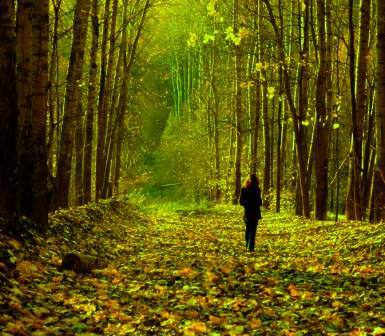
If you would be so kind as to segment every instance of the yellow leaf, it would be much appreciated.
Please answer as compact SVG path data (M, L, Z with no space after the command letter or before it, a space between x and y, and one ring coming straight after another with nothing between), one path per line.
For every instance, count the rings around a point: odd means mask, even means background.
M301 295L301 294L298 290L294 284L290 284L288 287L288 289L290 293L291 297L296 298L300 297Z
M261 327L262 325L262 321L259 319L253 319L250 321L250 325L252 329L257 329Z
M204 333L208 331L208 329L205 323L200 321L196 321L192 323L188 326L188 331L193 332Z
M20 250L22 247L22 243L21 243L18 241L14 239L10 239L8 243L16 250Z
M221 318L217 317L213 315L211 315L209 316L209 320L212 324L217 325L223 324L222 323L222 322Z
M177 274L181 276L192 277L194 275L194 271L190 268L185 268L183 269L178 271Z

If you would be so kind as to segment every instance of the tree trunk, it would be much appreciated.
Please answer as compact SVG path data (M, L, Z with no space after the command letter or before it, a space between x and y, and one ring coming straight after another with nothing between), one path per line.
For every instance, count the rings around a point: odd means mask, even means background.
M329 137L329 121L330 119L327 113L327 107L326 103L327 93L327 75L326 71L327 55L326 34L325 30L326 24L325 25L326 12L325 1L321 0L317 0L318 30L318 34L319 40L318 44L319 48L319 66L317 79L316 100L316 119L315 140L314 144L316 149L314 152L315 172L316 182L315 213L315 218L319 220L325 220L327 212L328 161Z
M62 130L60 148L58 159L56 181L57 181L55 203L55 207L68 207L69 203L70 180L71 176L72 153L74 140L76 122L79 100L79 85L82 79L83 74L84 54L86 38L87 34L88 18L90 7L90 0L78 0L76 4L74 18L74 28L71 52L67 75L66 92Z
M32 112L32 74L33 68L32 51L32 37L33 25L32 18L34 14L33 0L22 0L18 2L16 18L16 34L17 74L17 89L19 116L18 155L18 159L21 164L18 169L18 207L21 214L25 216L31 217L32 213L32 184L31 173L34 169L35 162L33 152L31 110Z
M376 153L377 155L376 160L373 196L374 206L374 221L385 220L385 2L381 0L377 0L377 58L376 81Z
M283 119L282 121L283 111L284 105L281 99L278 106L278 115L277 117L278 121L278 125L277 148L277 157L276 180L276 212L280 212L281 202L282 175L283 171L282 166L282 156L283 150L282 131ZM280 97L283 93L282 78L282 69L280 69L279 73Z
M17 185L16 181L17 159L16 147L17 131L17 123L18 115L16 89L16 72L15 25L14 0L0 0L0 80L0 184L0 216L5 220L7 231L18 231L16 227L16 213Z
M280 213L281 201L281 190L282 168L282 126L283 122L282 118L284 105L282 99L280 99L278 105L278 113L277 120L278 124L277 147L277 157L276 180L276 204L275 211ZM279 0L279 8L280 30L280 36L283 41L284 38L284 26L283 11L282 0ZM283 94L282 69L280 67L278 76L279 84L279 96L281 97Z
M103 21L103 33L101 47L101 63L100 84L99 91L98 114L98 123L97 141L96 156L96 173L95 198L99 199L99 194L102 188L104 170L103 167L103 160L105 139L106 135L107 117L104 112L105 92L106 81L107 65L107 47L109 35L109 24L110 6L111 0L106 0Z
M32 137L34 160L35 160L33 172L31 175L32 183L32 210L31 219L37 223L43 228L47 228L48 222L49 198L47 187L48 187L48 169L47 162L48 156L46 142L46 124L48 108L48 54L49 32L49 0L41 0L36 2L34 7L32 45L33 52L32 93Z
M106 124L106 128L104 131L105 137L105 141L103 148L102 162L97 163L97 167L100 171L97 170L96 174L102 174L101 189L96 191L100 198L107 198L107 190L105 186L108 185L109 179L109 166L110 162L107 161L109 156L109 142L112 140L111 135L115 119L113 106L114 106L113 102L111 103L113 83L113 75L115 71L115 56L116 34L116 26L118 7L118 0L113 0L111 22L110 42L109 46L108 65L106 77L105 88L102 105L103 110L102 113L107 120Z
M78 105L76 122L75 129L75 163L74 186L75 196L74 194L75 205L78 206L83 204L83 160L84 154L83 156L84 144L84 115L81 96L82 94L82 89L79 89L79 100Z
M88 91L85 136L84 156L83 175L83 197L84 203L89 203L92 199L92 165L93 145L94 131L93 133L94 121L94 112L95 114L97 88L96 86L98 65L97 60L99 40L99 21L98 17L99 7L99 0L92 0L92 38L90 56L89 81Z
M371 8L371 0L361 0L360 13L360 35L359 50L357 72L357 79L355 73L355 49L354 45L353 6L353 0L349 2L350 52L350 68L352 104L351 123L352 121L352 157L350 161L349 174L348 192L346 200L346 215L348 220L363 220L365 211L364 199L363 178L361 171L363 163L362 150L364 131L364 119L367 112L367 95L368 87L367 78L369 47L369 39Z
M271 145L270 128L270 124L268 104L269 99L268 94L268 84L266 78L267 73L264 73L265 80L262 84L263 108L262 107L263 113L263 124L264 146L264 169L263 192L263 205L268 209L270 206L270 197L271 175Z
M242 115L242 100L241 77L241 50L239 45L234 45L235 57L235 105L236 127L236 143L235 166L235 187L233 201L234 205L238 201L241 189L241 167L243 143ZM234 33L238 33L238 7L239 5L237 0L234 0L233 4L234 16L233 20L234 28Z
M47 148L48 154L48 165L51 172L54 170L54 151L59 149L54 146L55 132L58 132L58 118L56 118L59 112L59 105L57 100L59 83L59 55L58 51L59 33L59 27L60 11L62 0L55 1L52 1L53 5L52 42L52 48L50 56L49 78L48 107L49 116L48 141Z

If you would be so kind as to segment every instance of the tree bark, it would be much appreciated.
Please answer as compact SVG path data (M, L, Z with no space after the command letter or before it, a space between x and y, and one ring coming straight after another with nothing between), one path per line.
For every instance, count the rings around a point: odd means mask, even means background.
M75 129L79 100L79 86L81 83L83 73L84 55L85 45L87 33L88 18L90 7L90 0L78 0L76 4L74 18L74 28L70 59L67 75L66 93L61 140L57 166L55 203L56 207L68 207L69 203L69 197L73 146L74 141Z
M42 228L46 228L48 224L49 196L48 191L48 168L47 161L48 157L46 141L46 124L48 108L48 70L49 16L49 0L40 0L34 4L32 44L33 53L32 92L32 137L34 160L35 160L33 172L31 175L32 183L32 208L31 219L37 223Z
M314 151L316 184L315 190L316 194L315 209L315 218L319 220L325 220L327 212L328 173L329 125L330 116L327 113L327 75L326 70L327 56L326 33L325 29L326 25L326 9L324 0L317 0L318 27L319 65L317 80L316 99L316 118L315 141L314 145L317 150Z
M107 67L107 49L109 34L109 25L110 6L111 0L106 0L104 13L103 20L103 33L101 47L101 69L100 76L99 99L98 106L97 137L96 160L96 171L95 198L99 199L99 194L102 188L103 176L104 173L103 164L104 147L106 134L107 117L104 112L104 108L106 79Z
M34 13L34 6L32 0L22 0L18 2L16 18L16 40L17 70L17 97L19 113L18 155L18 160L22 163L19 167L18 172L18 207L21 214L30 217L32 213L32 184L31 173L34 169L35 162L33 152L31 111L32 111L32 74L33 68L32 51L32 38L33 24L32 20Z
M16 85L16 74L15 23L14 0L0 0L0 80L0 184L0 216L5 220L7 231L18 231L16 227L16 211L17 189L16 177L17 163L16 145L18 112L17 106Z
M116 34L116 26L118 7L118 0L113 0L111 22L110 42L109 46L108 65L106 76L105 89L103 97L102 108L103 108L102 113L107 120L106 123L106 128L104 131L105 137L105 141L103 148L102 162L97 163L97 175L100 173L102 176L101 185L101 189L96 191L101 199L107 197L105 186L109 183L109 168L110 163L107 161L109 156L109 143L111 140L111 134L115 119L114 112L114 102L111 103L113 83L113 75L115 71L115 56ZM98 171L99 167L100 171Z
M377 0L377 54L376 77L376 156L375 174L373 191L374 211L374 221L385 220L385 2L381 0Z
M94 112L95 114L97 88L96 86L98 66L97 60L98 56L99 34L99 21L98 17L99 13L99 0L92 0L92 38L90 54L89 83L88 87L87 108L86 118L85 135L84 155L83 176L83 199L85 204L92 200L92 167L93 145L94 131L93 133L94 121Z
M262 84L263 108L262 106L263 124L264 146L264 168L263 191L263 203L264 207L269 208L270 206L270 198L271 176L271 164L272 160L271 155L271 145L270 126L269 109L268 84L266 78L267 74L264 73L265 80Z
M236 126L236 138L235 171L235 187L233 201L235 203L239 202L238 201L241 189L241 170L242 166L241 164L242 160L243 138L242 115L242 100L241 77L242 72L241 67L241 50L239 45L234 45L235 59L235 104ZM234 30L234 34L238 33L238 25L239 5L237 0L234 0L233 5L234 16L233 20Z
M79 93L79 100L78 105L76 122L75 129L75 163L74 186L74 193L75 191L74 199L76 207L84 203L83 198L83 162L84 154L83 156L84 144L84 115L81 94L82 96L82 91L80 88Z
M369 37L371 14L371 0L361 0L360 9L360 37L357 70L357 77L355 74L355 50L354 46L353 7L353 1L350 2L349 19L350 17L350 57L351 81L357 84L351 87L352 92L355 90L352 97L353 105L351 117L352 127L352 157L350 161L349 173L348 192L346 200L346 215L348 220L363 220L365 212L363 176L361 172L363 162L362 151L364 132L364 119L367 112L368 98L367 94L368 88L367 75L368 67L369 45Z

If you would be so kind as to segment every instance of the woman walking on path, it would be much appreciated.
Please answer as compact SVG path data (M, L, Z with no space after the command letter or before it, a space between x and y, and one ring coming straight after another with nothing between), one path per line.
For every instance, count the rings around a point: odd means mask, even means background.
M244 207L244 219L246 226L245 235L246 247L250 251L254 251L256 230L258 224L258 220L262 218L260 208L262 204L261 194L261 190L259 187L259 180L255 174L250 174L250 176L246 183L245 187L242 188L241 191L239 203Z

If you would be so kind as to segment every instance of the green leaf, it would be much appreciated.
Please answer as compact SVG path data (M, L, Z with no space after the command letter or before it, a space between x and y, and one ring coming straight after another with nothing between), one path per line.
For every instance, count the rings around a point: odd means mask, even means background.
M268 90L267 95L267 96L269 99L273 99L275 95L275 88L273 87L268 87L267 92Z
M212 42L215 41L215 35L213 34L214 35L205 34L203 39L203 43L206 44L212 41Z
M72 328L73 331L76 332L81 332L85 331L88 327L86 324L82 323L76 323Z

